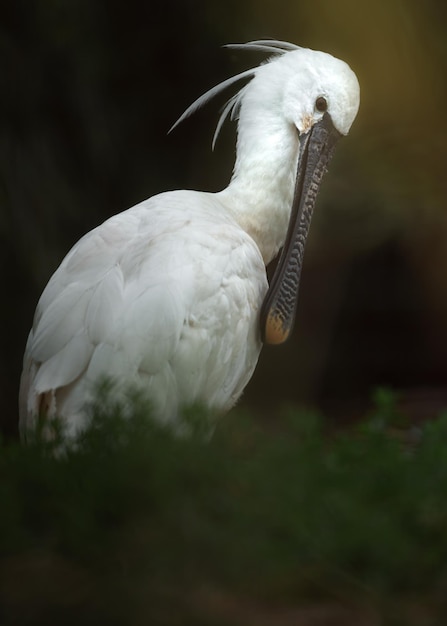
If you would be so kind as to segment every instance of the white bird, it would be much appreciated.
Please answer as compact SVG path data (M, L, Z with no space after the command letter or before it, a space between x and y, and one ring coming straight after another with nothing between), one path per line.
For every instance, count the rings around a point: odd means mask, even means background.
M182 190L158 194L111 218L81 238L68 253L42 292L26 347L20 393L20 425L22 433L34 428L40 415L57 416L65 422L69 437L85 427L85 407L99 378L110 377L118 394L131 385L145 390L159 419L174 422L183 406L201 402L218 414L232 408L253 374L263 342L278 344L288 338L293 325L304 246L318 189L338 138L348 133L359 107L359 84L350 66L330 55L278 41L262 40L232 46L272 54L269 61L224 81L203 95L183 114L178 123L217 94L240 79L251 79L225 105L216 129L215 140L226 117L238 118L237 151L233 175L227 188L217 193ZM284 248L277 270L269 288L265 267Z

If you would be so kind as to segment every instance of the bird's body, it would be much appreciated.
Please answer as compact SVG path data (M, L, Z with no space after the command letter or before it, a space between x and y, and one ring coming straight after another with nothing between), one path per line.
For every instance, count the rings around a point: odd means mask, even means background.
M293 62L323 60L346 74L343 78L355 92L356 78L346 64L327 55L290 46L290 53L278 47L279 57L253 71L254 77L227 106L240 108L237 157L232 181L226 189L216 194L192 191L176 191L159 194L113 217L87 234L73 247L50 280L39 301L25 353L20 396L21 428L32 428L39 413L62 417L71 435L85 426L85 405L98 379L110 377L118 391L129 386L143 388L152 401L156 415L162 420L174 420L182 406L200 402L219 412L228 410L236 402L253 373L261 348L260 313L268 288L265 266L278 252L286 238L300 157L300 140L322 116L317 112L313 119L294 102L288 104L296 72ZM358 93L350 103L344 82L339 90L346 101L337 114L339 132L346 134L358 106ZM310 95L313 112L315 98L328 89L317 84ZM273 48L262 42L256 47ZM287 79L280 72L280 62ZM307 72L306 81L314 76Z
M212 409L227 410L233 405L253 373L261 347L257 324L260 305L267 289L263 259L253 241L208 193L181 191L156 196L112 218L85 236L74 246L48 284L40 300L24 366L24 385L34 391L22 411L36 415L42 410L67 418L69 430L81 427L84 422L83 407L96 381L106 374L116 381L143 387L154 403L157 414L166 420L174 417L182 405L205 402Z

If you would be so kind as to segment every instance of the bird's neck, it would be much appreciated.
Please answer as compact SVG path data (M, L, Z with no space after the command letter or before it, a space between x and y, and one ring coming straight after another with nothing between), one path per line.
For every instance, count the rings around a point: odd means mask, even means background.
M274 258L284 243L292 204L298 156L298 137L295 131L284 123L275 125L275 119L267 123L264 117L262 127L254 120L247 120L243 126L244 132L238 134L237 156L232 179L228 187L219 194L221 198L242 228L255 240L266 264Z

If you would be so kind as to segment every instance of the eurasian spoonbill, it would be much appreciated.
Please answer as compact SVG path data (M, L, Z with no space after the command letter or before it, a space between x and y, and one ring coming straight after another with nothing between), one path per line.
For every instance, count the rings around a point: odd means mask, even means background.
M113 382L116 394L130 385L146 390L159 420L174 420L182 406L202 402L218 414L232 408L253 374L263 342L277 344L286 340L292 331L304 248L318 188L339 137L348 133L359 107L359 86L356 76L346 63L327 54L279 41L262 40L232 46L271 54L269 61L228 79L201 96L182 116L179 122L221 91L242 79L250 79L226 104L218 121L215 138L227 116L238 119L236 161L229 186L217 193L182 190L158 194L107 220L76 243L49 281L39 301L25 351L20 393L20 422L22 433L35 426L38 415L59 416L66 424L70 436L85 425L84 409L97 380L107 375ZM275 274L269 287L265 266L284 248Z

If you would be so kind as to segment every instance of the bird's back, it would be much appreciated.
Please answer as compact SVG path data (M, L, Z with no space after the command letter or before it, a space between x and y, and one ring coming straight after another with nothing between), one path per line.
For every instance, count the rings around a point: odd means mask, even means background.
M199 402L219 411L229 409L238 398L255 368L261 345L258 333L258 313L267 285L262 257L255 243L231 218L213 194L188 191L178 191L158 195L110 219L86 235L73 247L50 280L40 299L26 348L20 394L21 431L32 428L39 413L61 417L71 435L85 424L84 408L96 382L109 377L117 394L133 385L147 393L160 420L174 419L181 406Z

